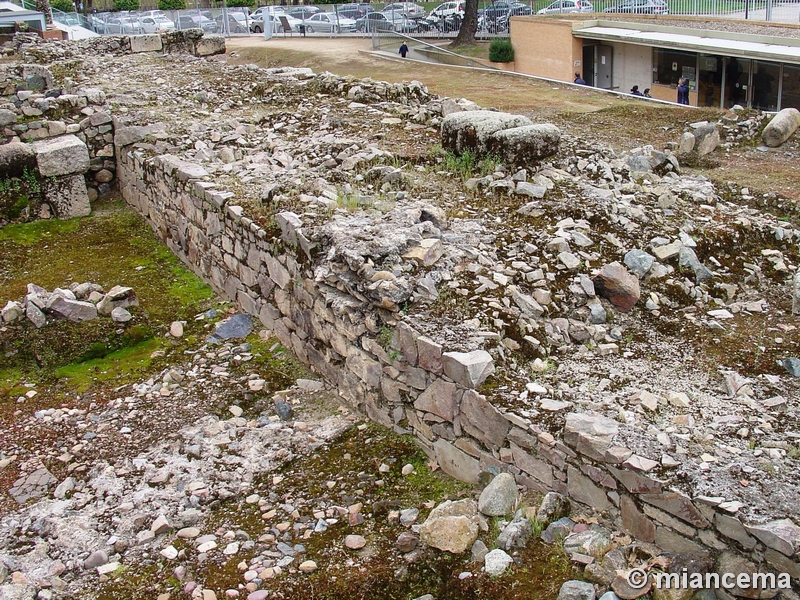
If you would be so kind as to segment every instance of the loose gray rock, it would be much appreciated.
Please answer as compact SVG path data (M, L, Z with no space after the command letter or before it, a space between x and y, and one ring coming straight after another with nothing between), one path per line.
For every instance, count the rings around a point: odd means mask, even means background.
M560 519L569 515L570 509L570 503L568 499L562 495L556 492L548 492L544 497L536 514L536 520L546 526Z
M513 513L519 501L519 495L514 477L507 473L501 473L494 478L491 482L481 493L478 502L478 510L482 513L488 516L503 516Z
M610 533L602 527L596 529L590 529L582 532L569 534L564 540L564 550L569 554L582 554L592 556L600 560L611 547L611 540Z
M560 589L556 600L595 600L596 596L593 584L582 581L576 580L571 580L564 583Z
M497 538L496 543L499 548L510 551L515 548L524 548L527 544L532 534L532 526L530 520L522 515L518 515L506 526Z
M486 554L484 560L484 570L487 574L495 576L501 574L513 563L513 559L504 551L500 549L494 549Z
M567 517L562 517L545 528L540 537L544 542L549 544L565 537L570 534L575 524L572 520Z
M84 562L84 569L93 569L108 563L109 558L106 552L98 550L90 554Z
M241 339L245 338L251 333L253 325L252 319L249 315L243 314L236 314L217 325L215 332L206 338L207 343L218 344L227 339Z
M560 130L553 124L536 124L497 131L488 137L487 146L489 153L498 156L511 165L525 165L536 162L558 153L561 134Z
M800 377L800 359L793 357L792 358L788 358L781 361L782 366L794 377Z
M720 135L716 124L710 123L699 127L694 130L694 134L696 141L694 150L700 158L701 157L711 153L719 146L720 140Z
M479 563L483 563L486 555L488 553L488 549L484 542L480 540L476 540L473 544L471 550L471 558L473 562Z
M641 279L649 271L653 264L655 257L640 249L633 249L626 253L624 257L624 263L628 269L629 269Z

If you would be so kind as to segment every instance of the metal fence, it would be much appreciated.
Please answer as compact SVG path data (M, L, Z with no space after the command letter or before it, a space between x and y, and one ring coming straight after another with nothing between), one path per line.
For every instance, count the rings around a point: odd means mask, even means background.
M430 37L439 38L456 36L463 19L463 0L455 0L437 4L392 3L280 6L266 6L251 10L246 8L198 8L176 11L99 12L90 14L53 12L55 20L66 25L80 25L99 34L139 34L199 27L209 33L217 33L229 36L261 34L268 28L273 34L292 35L355 35L376 32L392 32L425 38ZM479 7L478 38L509 35L510 16L538 14L551 15L578 13L601 15L650 14L740 19L800 23L800 3L772 0L530 0L526 2L483 2Z

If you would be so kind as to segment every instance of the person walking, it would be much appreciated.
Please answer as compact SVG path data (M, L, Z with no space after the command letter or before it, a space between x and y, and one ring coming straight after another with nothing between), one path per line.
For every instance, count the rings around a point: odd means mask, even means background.
M581 77L580 73L576 72L575 74L575 78L573 82L574 84L585 85L586 85L586 81Z
M403 59L404 59L409 51L409 48L405 42L403 42L400 47L399 49L399 53Z
M689 92L688 79L681 77L683 78L679 78L677 90L677 103L685 105L689 105Z

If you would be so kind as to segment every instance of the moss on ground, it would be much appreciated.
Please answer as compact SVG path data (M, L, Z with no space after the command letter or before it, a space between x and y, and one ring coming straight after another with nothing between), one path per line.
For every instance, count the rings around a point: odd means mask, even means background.
M99 284L107 290L115 285L132 286L139 299L139 306L129 308L134 318L126 324L115 323L109 318L103 317L82 323L55 321L38 330L25 320L8 325L0 334L0 352L6 361L0 377L0 400L11 395L21 380L32 381L63 379L67 386L83 390L96 381L124 381L139 375L150 363L150 355L164 344L163 335L173 320L186 320L187 337L194 333L194 315L213 304L213 291L203 281L185 269L169 249L160 242L145 222L117 198L95 204L95 214L90 217L66 221L43 220L0 228L0 302L24 298L27 283L34 283L49 290L87 281Z

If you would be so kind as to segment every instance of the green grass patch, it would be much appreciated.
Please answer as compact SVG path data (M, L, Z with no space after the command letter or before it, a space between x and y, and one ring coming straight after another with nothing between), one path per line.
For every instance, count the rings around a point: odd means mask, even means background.
M150 338L134 346L124 348L103 356L64 366L55 370L55 376L71 387L82 393L94 384L114 380L119 385L132 381L149 367L152 361L151 354L160 348L161 343L158 339Z
M129 308L134 320L121 327L106 316L81 323L54 321L38 330L25 320L11 324L0 335L0 354L19 379L26 378L34 381L65 377L70 382L74 371L81 386L91 382L95 375L82 375L85 369L96 369L100 381L108 379L102 372L109 368L90 361L110 359L124 349L138 357L137 352L156 349L152 343L142 345L147 340L164 335L173 320L186 321L186 338L200 333L204 324L195 321L193 316L213 306L214 291L198 277L186 269L167 247L158 240L146 222L119 200L94 203L95 212L91 217L66 221L46 220L0 227L0 302L23 299L27 283L34 283L48 290L83 282L97 283L107 290L116 285L131 286L139 298L139 305ZM112 368L111 373L125 371Z
M4 242L24 246L31 246L35 244L43 243L58 236L76 231L85 219L78 218L69 220L40 220L29 223L11 224L0 228L0 243Z

